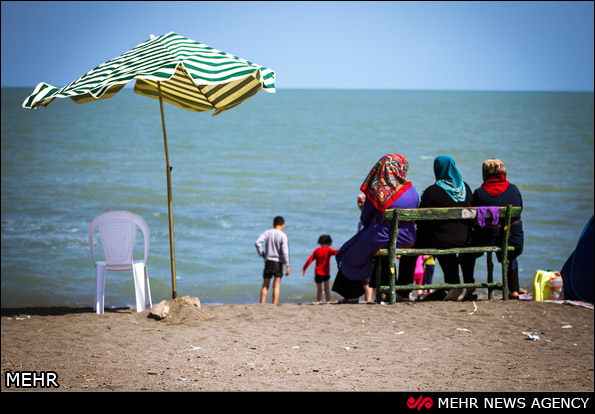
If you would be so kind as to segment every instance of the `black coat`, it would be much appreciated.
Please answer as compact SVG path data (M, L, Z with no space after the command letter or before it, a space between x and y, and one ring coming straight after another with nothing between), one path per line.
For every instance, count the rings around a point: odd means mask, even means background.
M469 245L471 241L472 227L473 223L468 220L453 221L435 220L416 222L417 226L417 235L415 247L434 248L441 248L464 247ZM457 207L468 207L472 206L472 191L466 182L466 199L462 202L455 202L447 193L444 189L435 184L431 185L423 192L419 207L420 208Z

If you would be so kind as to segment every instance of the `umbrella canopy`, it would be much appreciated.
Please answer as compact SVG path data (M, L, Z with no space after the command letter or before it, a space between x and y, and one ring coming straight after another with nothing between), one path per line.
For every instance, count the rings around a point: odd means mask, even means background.
M112 97L126 84L133 79L137 80L134 91L139 94L153 98L159 99L158 83L161 83L163 100L185 109L201 112L215 109L214 116L241 103L255 94L262 88L265 92L275 92L275 72L269 69L170 32L165 35L151 38L122 55L102 64L63 88L58 88L42 82L38 84L34 91L23 103L24 108L34 109L40 106L46 106L55 99L68 97L78 103L83 103Z
M172 281L172 297L176 299L175 264L172 211L171 178L163 106L164 101L185 109L198 112L214 110L213 117L240 104L261 90L268 92L275 93L275 72L269 69L171 32L157 37L153 36L126 53L100 65L68 85L58 88L42 82L37 85L33 92L22 104L23 108L34 109L47 105L57 98L70 98L79 104L112 97L129 82L136 79L134 93L160 100L160 105L165 149L168 192L168 200Z

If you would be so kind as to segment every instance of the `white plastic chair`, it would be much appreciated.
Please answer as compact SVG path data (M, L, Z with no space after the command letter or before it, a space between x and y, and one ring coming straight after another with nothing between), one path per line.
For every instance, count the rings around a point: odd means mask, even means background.
M88 236L92 257L96 270L95 299L96 314L104 314L104 295L106 270L115 271L121 271L132 270L135 284L137 313L152 307L148 274L146 264L149 247L149 228L143 218L133 213L125 211L109 211L98 216L91 222L88 232ZM141 228L144 238L144 260L133 261L133 252L137 230L136 226ZM105 261L96 261L94 253L94 236L96 227L98 227L105 255Z

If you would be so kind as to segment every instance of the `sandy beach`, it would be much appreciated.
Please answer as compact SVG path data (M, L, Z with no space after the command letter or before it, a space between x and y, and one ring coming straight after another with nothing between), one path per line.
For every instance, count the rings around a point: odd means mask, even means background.
M594 309L565 303L520 301L483 300L473 302L416 302L391 305L371 304L311 304L194 306L180 300L168 301L170 312L163 320L156 320L149 311L137 312L133 309L112 309L99 316L90 308L43 308L1 309L1 346L2 391L18 390L13 386L6 388L7 373L53 371L59 386L44 390L71 391L470 391L594 391Z

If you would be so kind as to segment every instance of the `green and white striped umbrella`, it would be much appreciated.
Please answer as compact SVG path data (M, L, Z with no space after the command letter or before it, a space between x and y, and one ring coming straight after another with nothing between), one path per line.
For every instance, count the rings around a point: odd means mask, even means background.
M127 82L137 79L134 92L152 98L159 98L158 83L161 83L162 95L164 101L189 110L201 112L215 109L213 116L233 107L254 95L261 89L266 92L275 92L275 72L269 69L170 32L165 35L151 38L122 55L102 64L68 85L59 88L43 83L39 83L32 94L22 103L24 108L34 109L40 106L46 106L55 99L68 97L78 103L82 103L113 97Z
M60 88L43 83L39 83L32 94L22 103L23 108L34 109L47 105L57 98L70 98L79 104L112 97L129 82L136 78L134 92L160 101L161 114L165 147L168 196L172 282L173 298L177 296L175 284L175 257L174 252L171 187L171 169L169 162L163 107L164 101L185 109L198 112L214 110L213 117L240 104L261 90L271 93L275 92L275 72L269 69L170 32L161 36L151 38L122 55L102 64L68 85Z

